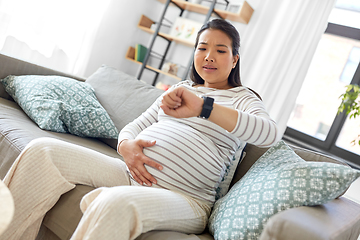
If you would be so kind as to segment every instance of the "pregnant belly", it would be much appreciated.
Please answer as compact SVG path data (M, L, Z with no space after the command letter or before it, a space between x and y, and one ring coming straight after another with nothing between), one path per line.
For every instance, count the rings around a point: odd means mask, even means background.
M223 169L220 156L214 144L207 138L192 128L181 123L173 122L156 123L140 133L136 138L147 140L156 140L156 144L152 147L144 148L144 154L155 161L159 163L163 166L163 170L158 170L154 168L146 166L147 170L156 178L158 187L176 191L186 194L204 201L213 201L217 185Z

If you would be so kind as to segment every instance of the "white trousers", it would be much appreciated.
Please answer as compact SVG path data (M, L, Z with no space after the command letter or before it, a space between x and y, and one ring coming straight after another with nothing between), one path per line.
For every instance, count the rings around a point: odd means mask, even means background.
M153 187L135 186L135 182L131 181L126 169L126 165L122 160L105 155L87 148L50 138L41 138L32 141L20 154L5 177L4 182L8 187L14 199L15 207L14 218L8 229L0 236L0 240L21 239L35 239L37 235L44 216L56 203L62 194L74 188L76 183L91 186L98 188L84 196L80 204L83 216L71 239L134 239L142 233L153 230L172 230L187 233L201 233L205 227L210 213L210 207L206 204L178 193L163 189Z

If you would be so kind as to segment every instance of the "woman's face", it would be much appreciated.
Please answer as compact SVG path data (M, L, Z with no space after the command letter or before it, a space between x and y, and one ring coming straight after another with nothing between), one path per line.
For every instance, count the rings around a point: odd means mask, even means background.
M194 59L194 65L197 72L201 77L204 81L204 86L213 88L222 89L226 89L230 88L228 81L228 77L231 71L235 66L239 58L239 55L233 56L232 51L232 42L230 38L222 31L218 30L207 29L201 33L198 43L195 50Z

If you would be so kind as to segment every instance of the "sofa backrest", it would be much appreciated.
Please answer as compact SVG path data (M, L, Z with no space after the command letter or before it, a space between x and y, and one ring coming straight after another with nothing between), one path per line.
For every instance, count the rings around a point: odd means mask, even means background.
M230 185L230 188L238 181L242 178L251 167L269 148L262 148L255 146L251 144L247 144L244 150L246 154L244 158L239 165L235 173L232 181ZM345 162L336 159L326 155L299 147L294 146L290 144L288 144L294 151L299 156L306 161L325 162L329 162L338 164L347 165Z
M156 98L161 95L163 91L137 80L136 78L110 67L103 66L86 80L94 89L100 102L107 111L118 129L119 130L138 116L147 109ZM81 81L86 81L82 78L50 69L18 59L0 53L0 79L10 75L56 75L74 78ZM231 186L245 175L245 174L261 155L263 155L269 148L260 148L248 143L245 149L246 154L245 157L239 165L232 181ZM291 146L296 153L302 158L307 161L321 161L330 162L347 165L347 164L325 155L302 148ZM1 83L0 85L0 98L12 99L5 91ZM100 139L115 149L117 140Z
M85 81L85 79L75 76L54 70L47 68L34 64L18 59L2 54L0 54L0 79L7 77L9 75L13 75L17 76L24 75L57 75L61 76L70 77L81 81ZM0 97L7 99L11 99L10 95L7 94L2 84L0 84Z

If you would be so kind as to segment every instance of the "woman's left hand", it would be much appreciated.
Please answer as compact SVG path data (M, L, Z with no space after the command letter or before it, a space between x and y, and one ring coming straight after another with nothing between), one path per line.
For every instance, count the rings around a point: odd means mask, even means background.
M185 88L183 87L179 87L167 92L163 97L161 107L166 114L176 118L181 118L196 117L200 115L202 108L204 100L200 98Z

